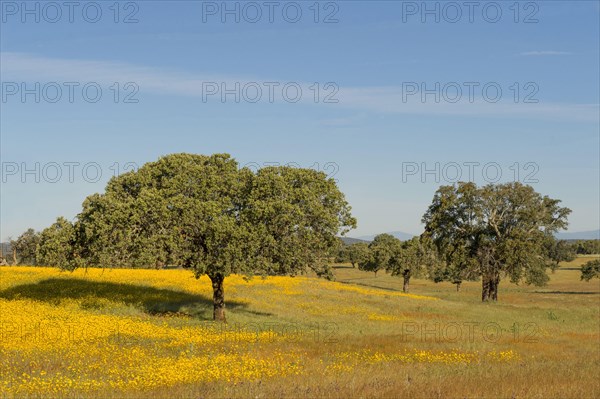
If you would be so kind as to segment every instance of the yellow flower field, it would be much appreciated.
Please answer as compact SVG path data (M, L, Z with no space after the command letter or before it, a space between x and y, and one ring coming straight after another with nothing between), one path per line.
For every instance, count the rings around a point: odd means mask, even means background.
M210 392L220 395L247 396L241 387L251 383L251 392L266 386L272 389L283 381L290 386L331 383L349 378L367 378L375 370L385 376L399 375L412 369L453 374L458 369L487 370L530 364L534 358L531 353L521 354L517 343L502 339L491 342L462 340L453 342L419 342L419 336L414 334L405 342L399 334L407 320L425 322L431 320L444 321L457 309L455 304L431 295L413 294L304 277L246 278L232 275L224 280L229 324L216 324L209 320L211 287L206 277L197 280L186 270L79 270L71 274L53 268L1 267L0 272L0 391L2 397L95 397L99 396L168 397L174 392L180 396ZM520 345L527 353L532 348Z
M106 298L95 300L95 307L105 309L102 313L88 310L94 296L82 295L76 299L66 299L54 304L28 298L22 298L17 294L9 300L0 298L2 336L0 351L4 378L0 386L4 394L19 396L26 395L64 394L69 391L90 392L103 388L113 388L119 390L148 390L185 383L200 383L218 380L231 381L251 380L303 373L301 356L293 350L284 351L270 348L268 355L252 350L262 343L272 344L290 339L291 335L277 334L272 331L252 331L207 323L203 325L176 325L142 316L133 317L110 314L111 307L116 308L123 305ZM209 282L190 278L189 272L177 270L109 270L89 269L66 274L52 268L32 268L15 267L1 269L0 288L6 291L15 286L33 282L68 279L89 282L134 283L158 289L177 287L183 292L201 294L207 287ZM238 286L250 287L261 285L284 295L298 295L301 285L309 283L309 278L272 277L265 279L247 279L232 275L228 280L229 291L235 292ZM391 295L373 290L351 289L339 283L329 283L328 289L356 292L366 295ZM319 281L317 285L326 286L326 282Z

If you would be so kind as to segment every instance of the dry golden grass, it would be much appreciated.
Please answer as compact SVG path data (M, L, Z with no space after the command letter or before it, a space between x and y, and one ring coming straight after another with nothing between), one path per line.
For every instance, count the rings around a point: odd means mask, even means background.
M553 273L548 287L514 286L505 281L501 282L498 304L482 304L479 300L480 283L465 283L458 294L452 284L436 284L423 280L414 280L409 296L400 292L402 280L382 273L376 277L344 265L336 267L336 283L310 277L253 279L231 276L225 280L229 324L224 326L211 322L211 285L206 277L196 281L187 270L83 270L67 274L51 268L0 267L0 391L3 397L127 397L138 398L207 397L422 397L591 398L600 396L600 281L580 282L578 267L590 258L580 258Z

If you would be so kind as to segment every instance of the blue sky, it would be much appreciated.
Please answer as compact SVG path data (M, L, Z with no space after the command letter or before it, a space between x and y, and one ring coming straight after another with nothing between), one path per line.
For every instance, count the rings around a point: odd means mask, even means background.
M559 199L572 210L569 232L600 228L599 1L474 2L471 11L461 2L348 1L322 2L252 2L154 1L77 3L71 14L66 2L20 2L1 1L0 37L2 202L0 239L17 236L28 227L43 228L62 215L73 219L87 195L102 191L111 175L172 152L229 153L252 168L272 162L317 168L338 180L359 222L350 237L397 230L418 234L421 230L420 220L438 185L452 183L459 172L466 181L470 170L476 183L520 181L533 185L540 192ZM103 96L95 98L98 86Z

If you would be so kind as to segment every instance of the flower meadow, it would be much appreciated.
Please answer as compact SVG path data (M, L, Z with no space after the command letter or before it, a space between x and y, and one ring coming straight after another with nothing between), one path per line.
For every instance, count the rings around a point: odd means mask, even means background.
M202 392L203 387L225 387L243 384L276 384L281 381L303 384L312 380L332 381L382 370L394 373L409 370L471 370L476 368L513 367L518 364L526 364L530 356L524 356L507 341L495 345L449 342L431 345L421 342L400 343L397 331L402 320L411 320L422 311L425 318L438 317L429 313L432 306L446 302L434 296L409 294L306 277L246 278L232 275L225 280L228 324L211 322L210 284L207 278L195 279L187 270L92 269L62 272L54 268L22 267L2 267L0 271L0 391L2 397L31 397L168 396L167 392L185 387L194 387L193 393Z

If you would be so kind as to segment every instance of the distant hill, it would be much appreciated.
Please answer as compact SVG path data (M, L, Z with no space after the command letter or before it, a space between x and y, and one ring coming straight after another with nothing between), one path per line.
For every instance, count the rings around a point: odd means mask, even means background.
M587 240L600 239L600 229L598 230L579 232L567 232L557 233L556 236L558 239L569 240Z
M389 234L403 241L409 240L410 239L414 237L414 235L412 234L400 231L394 231L392 232L387 232L387 234ZM371 241L374 239L375 235L368 235L370 236L365 236L357 237L360 239L366 241Z

